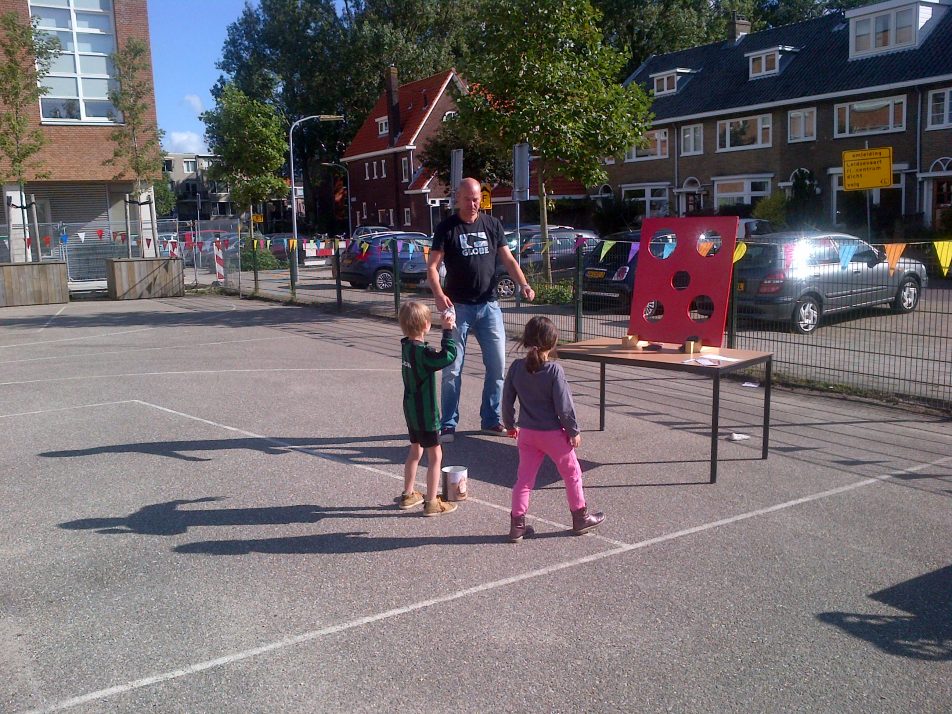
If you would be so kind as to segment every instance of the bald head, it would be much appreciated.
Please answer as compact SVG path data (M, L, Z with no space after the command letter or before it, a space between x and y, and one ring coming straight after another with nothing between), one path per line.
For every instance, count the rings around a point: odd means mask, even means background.
M473 178L465 178L461 182L457 191L456 198L458 209L458 215L465 223L471 223L475 221L478 215L481 195L481 187L478 181Z

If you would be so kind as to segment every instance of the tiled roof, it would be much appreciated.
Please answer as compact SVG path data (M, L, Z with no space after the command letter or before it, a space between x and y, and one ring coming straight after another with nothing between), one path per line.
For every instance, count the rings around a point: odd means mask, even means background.
M401 132L397 140L396 147L401 147L414 143L416 137L437 100L442 94L455 74L454 70L447 70L438 74L399 86L398 92L400 111ZM351 143L343 155L343 160L365 154L389 149L389 134L378 135L376 119L388 116L386 91L383 91Z
M726 41L702 46L650 58L627 79L651 87L650 76L680 68L689 68L697 73L681 78L677 93L655 97L652 107L656 123L666 120L784 101L789 102L801 97L843 94L866 88L952 75L952 9L948 9L918 48L849 60L849 22L842 14L834 13L815 19L749 34L736 44ZM778 47L785 46L797 48L788 61L782 61L780 74L748 80L748 53Z

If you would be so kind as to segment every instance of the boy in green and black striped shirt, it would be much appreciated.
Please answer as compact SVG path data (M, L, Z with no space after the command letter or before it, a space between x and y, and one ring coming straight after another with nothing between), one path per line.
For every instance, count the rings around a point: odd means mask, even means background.
M399 508L405 510L411 508L424 500L422 495L414 490L415 476L424 451L427 457L427 488L424 516L437 516L456 510L456 504L441 500L437 494L442 455L439 438L440 418L437 397L435 373L454 362L457 352L457 347L451 336L455 321L454 316L444 314L441 320L443 330L440 351L426 345L425 338L431 326L430 309L422 303L408 300L400 308L399 321L405 337L401 340L402 374L404 385L403 407L411 443L404 470L404 488L399 500Z

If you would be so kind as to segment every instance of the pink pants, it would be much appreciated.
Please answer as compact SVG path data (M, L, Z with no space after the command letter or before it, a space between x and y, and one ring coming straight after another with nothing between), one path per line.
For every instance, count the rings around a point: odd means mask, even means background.
M581 480L581 469L574 450L569 443L567 434L561 430L548 430L544 431L521 428L518 435L519 463L516 482L512 495L512 515L517 517L525 515L528 509L530 493L534 487L538 471L545 456L549 456L555 464L565 484L566 494L570 509L574 511L586 507Z

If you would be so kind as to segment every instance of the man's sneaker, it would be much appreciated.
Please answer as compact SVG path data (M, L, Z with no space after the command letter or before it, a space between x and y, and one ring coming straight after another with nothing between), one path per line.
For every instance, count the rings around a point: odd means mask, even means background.
M398 507L402 510L407 510L418 505L424 501L423 495L418 492L414 491L409 494L400 494Z
M455 438L455 428L451 427L445 427L440 430L440 443L452 443Z
M481 433L494 436L503 437L508 436L508 432L502 424L497 424L491 427L481 429Z
M429 517L442 515L450 513L457 509L457 504L455 503L445 501L438 497L431 501L425 501L424 506L424 516Z

